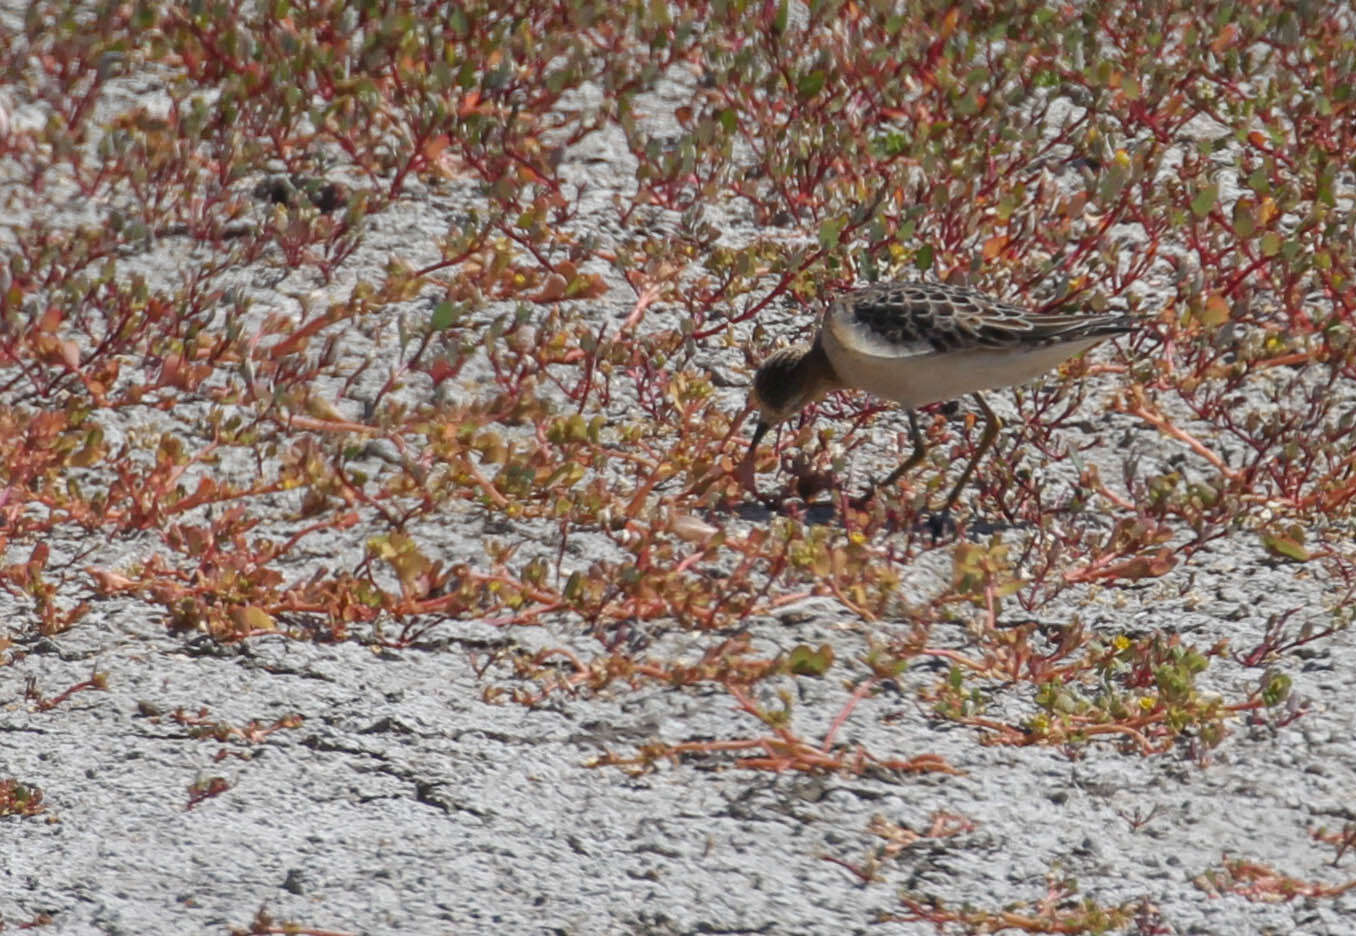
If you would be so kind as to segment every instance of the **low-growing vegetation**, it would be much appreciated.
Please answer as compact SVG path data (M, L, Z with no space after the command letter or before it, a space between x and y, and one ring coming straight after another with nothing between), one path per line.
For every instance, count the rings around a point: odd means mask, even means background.
M885 684L904 685L932 723L965 726L977 743L1208 760L1239 724L1274 730L1307 714L1293 690L1294 660L1346 631L1354 601L1356 274L1356 21L1341 3L1027 4L526 1L459 4L95 5L35 0L4 41L0 107L4 264L0 272L0 583L16 608L0 651L11 662L35 640L80 629L100 602L125 601L179 636L228 644L266 635L402 649L456 646L461 621L491 622L508 639L476 657L487 699L520 706L647 689L717 688L748 721L747 735L613 749L592 763L636 773L686 761L776 772L957 773L917 735L869 751L848 729ZM872 465L896 463L909 444L888 406L838 393L765 445L757 468L773 509L750 500L732 472L748 440L740 409L753 364L778 341L808 334L827 298L852 285L900 275L968 282L1042 310L1066 304L1131 311L1144 323L1133 335L1005 397L1013 416L962 501L957 530L936 534L923 509L979 440L974 420L943 406L920 414L934 454L893 491L861 508L850 499ZM1259 566L1322 584L1325 605L1288 608L1236 639L1185 637L1171 618L1191 606L1201 560L1227 545ZM1028 910L956 909L907 896L897 917L970 932L1163 931L1146 902L1099 906L1062 879ZM818 595L871 632L868 652L850 657L817 640L780 651L752 639L753 626ZM1231 859L1202 882L1257 900L1341 893ZM246 747L301 717L237 727L179 711L167 717L196 735ZM821 718L799 719L792 685L833 680L847 700ZM545 650L520 648L514 630L544 623L573 639ZM29 702L44 711L118 676L101 673L50 698L31 685ZM5 780L0 813L32 814L42 799ZM673 656L661 636L702 634L701 654ZM596 152L625 177L604 190L588 174ZM216 775L189 786L189 807L230 788ZM865 883L888 855L848 866Z

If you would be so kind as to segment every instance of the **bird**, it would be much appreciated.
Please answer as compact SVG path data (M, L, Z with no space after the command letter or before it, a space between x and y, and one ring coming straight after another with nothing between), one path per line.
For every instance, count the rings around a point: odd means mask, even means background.
M981 391L1022 384L1106 339L1132 331L1136 320L1130 315L1067 310L1040 315L971 287L922 281L899 280L868 285L845 293L832 302L813 341L774 351L758 368L751 384L746 412L756 409L758 417L750 445L738 471L747 488L755 492L752 464L759 444L770 429L835 390L858 389L899 404L907 409L913 452L896 470L870 486L860 501L867 502L880 488L888 488L923 459L927 448L914 411L919 407L972 394L985 419L985 431L967 466L950 491L942 512L947 515L998 434L1001 425Z

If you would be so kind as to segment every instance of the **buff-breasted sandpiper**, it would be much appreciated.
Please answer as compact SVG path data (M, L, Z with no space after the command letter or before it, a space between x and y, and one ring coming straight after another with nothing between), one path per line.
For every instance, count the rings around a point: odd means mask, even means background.
M999 431L1000 424L980 391L1022 384L1106 339L1132 330L1136 320L1123 314L1062 311L1039 315L971 288L935 283L899 281L873 285L847 293L832 303L813 342L779 350L768 357L757 370L749 396L750 407L758 411L758 422L740 473L751 490L755 449L769 429L835 389L860 389L907 407L914 450L910 457L866 493L890 486L922 460L927 449L914 412L919 407L973 394L985 418L985 431L970 461L948 495L943 512L950 509Z

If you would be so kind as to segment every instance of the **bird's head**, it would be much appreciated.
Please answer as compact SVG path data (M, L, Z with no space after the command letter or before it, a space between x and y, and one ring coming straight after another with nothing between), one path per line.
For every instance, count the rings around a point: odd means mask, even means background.
M749 407L758 411L758 419L750 448L750 454L769 430L819 398L829 389L829 382L822 379L806 363L812 352L811 346L803 344L778 350L765 360L755 374L749 394Z

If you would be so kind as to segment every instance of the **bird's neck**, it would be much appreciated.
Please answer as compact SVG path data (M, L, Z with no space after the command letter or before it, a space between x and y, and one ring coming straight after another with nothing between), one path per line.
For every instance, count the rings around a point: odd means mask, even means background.
M836 372L823 346L822 339L818 337L797 363L793 377L795 382L809 389L808 399L813 402L832 390L844 388L845 384Z

